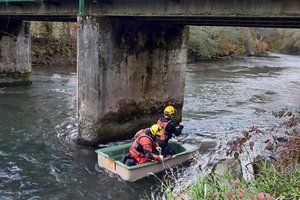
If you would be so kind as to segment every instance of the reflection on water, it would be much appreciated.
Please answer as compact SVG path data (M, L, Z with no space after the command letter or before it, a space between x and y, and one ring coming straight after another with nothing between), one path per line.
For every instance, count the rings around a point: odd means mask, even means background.
M77 129L76 114L76 102L77 80L75 67L41 67L33 69L33 86L4 88L0 89L0 199L139 199L144 193L148 193L155 189L159 183L153 177L141 180L135 183L126 183L116 176L101 169L95 170L96 156L94 149L75 145L71 139L76 136ZM181 169L178 179L187 182L192 181L196 174L200 174L200 165L219 156L222 148L229 138L236 135L253 124L267 125L273 118L268 113L273 110L279 110L286 107L293 108L298 108L300 104L300 65L300 57L281 55L281 58L247 58L190 64L187 70L183 119L185 123L184 133L178 139L200 146L200 161ZM262 108L266 110L266 113L260 113L255 111Z

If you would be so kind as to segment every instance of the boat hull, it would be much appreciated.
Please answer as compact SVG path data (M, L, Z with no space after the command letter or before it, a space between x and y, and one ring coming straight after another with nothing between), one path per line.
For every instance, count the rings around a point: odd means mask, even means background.
M98 157L98 163L99 167L104 168L120 176L123 180L131 182L138 180L147 176L152 173L154 174L171 168L178 165L183 163L191 159L198 148L194 146L187 144L179 144L173 141L170 146L172 150L176 149L180 149L180 152L174 155L170 158L164 159L163 161L159 161L149 162L132 166L128 166L122 163L121 160L122 155L127 154L130 144L120 145L118 149L118 147L114 147L110 150L113 152L109 152L110 147L103 149L96 150Z

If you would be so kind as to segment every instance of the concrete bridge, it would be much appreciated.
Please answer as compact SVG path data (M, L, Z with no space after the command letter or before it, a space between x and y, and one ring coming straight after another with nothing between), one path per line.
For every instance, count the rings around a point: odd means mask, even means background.
M186 45L188 38L188 30L187 25L244 26L269 27L283 27L298 28L300 24L300 2L289 0L266 0L262 1L248 0L90 0L63 0L0 0L0 86L5 84L30 83L31 61L31 48L29 22L34 20L51 21L78 21L78 51L77 55L78 75L78 100L79 134L78 139L79 143L95 144L102 142L129 137L138 129L153 124L161 114L165 105L172 104L178 108L180 116L183 103L184 93L185 70L187 63L187 52Z

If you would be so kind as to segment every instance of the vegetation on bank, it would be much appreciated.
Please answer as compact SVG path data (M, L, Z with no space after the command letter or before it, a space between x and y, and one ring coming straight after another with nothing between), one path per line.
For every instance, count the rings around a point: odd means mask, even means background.
M290 54L300 54L300 31L296 29L281 29L259 28L220 27L192 26L191 25L188 46L188 55L190 60L213 60L221 57L247 55L262 56L266 51ZM76 61L77 41L76 37L77 27L76 23L54 22L31 22L32 44L32 60L34 64L74 64Z
M176 192L180 186L173 176L167 176L166 180L162 185L164 190L162 199L175 200L184 199L188 196L189 199L204 200L227 199L231 200L250 199L260 200L265 199L281 199L285 199L289 200L300 199L300 182L299 178L300 174L300 109L294 112L287 110L283 110L276 112L272 112L273 116L282 120L282 123L270 126L270 128L260 128L253 126L248 130L243 132L240 137L233 140L228 143L227 155L236 154L246 154L250 161L253 167L254 175L252 180L247 180L243 178L238 178L230 172L225 172L221 177L212 173L201 179L199 179L186 190L179 188L180 193L171 191L176 187ZM271 153L271 157L265 156L259 156L258 160L251 158L250 152L259 147L259 142L265 145L265 149ZM258 112L265 112L263 109ZM153 200L158 198L149 198Z
M213 60L222 57L240 55L247 55L259 56L268 51L276 53L296 54L300 54L300 31L296 29L281 29L259 28L222 27L207 27L203 26L201 27L190 27L190 36L188 46L188 54L190 60Z
M50 64L61 65L76 64L77 38L77 28L76 23L52 22L31 22L32 46L32 64L44 64L48 65Z
M285 199L300 199L300 190L299 192L300 184L298 178L300 174L300 170L296 167L287 174L276 170L275 167L267 165L266 162L260 166L261 170L260 174L256 178L255 180L250 181L243 179L235 179L233 175L229 173L225 173L221 178L221 180L213 176L208 176L203 179L198 181L192 185L189 192L194 199L204 200L227 199L231 200L242 199L251 199L260 200L264 199L269 200L276 198Z

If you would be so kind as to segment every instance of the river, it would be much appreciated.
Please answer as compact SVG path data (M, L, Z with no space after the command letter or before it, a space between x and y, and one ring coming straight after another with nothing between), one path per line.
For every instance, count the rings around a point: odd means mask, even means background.
M144 179L134 183L126 183L116 176L103 170L96 170L96 154L92 148L78 146L72 142L72 138L76 136L77 129L76 116L76 102L77 80L75 67L33 67L33 86L0 88L0 199L74 199L139 199L157 188L161 184L154 178ZM200 165L209 168L209 164L223 155L223 151L227 141L236 136L253 124L266 126L275 119L269 113L284 108L295 109L300 107L300 56L279 55L281 58L243 58L210 62L193 63L188 65L186 76L185 98L183 110L184 131L179 140L194 144L200 147L199 161L182 168L178 174L178 180L191 181L197 175L201 175ZM260 109L264 109L268 112L256 112Z

